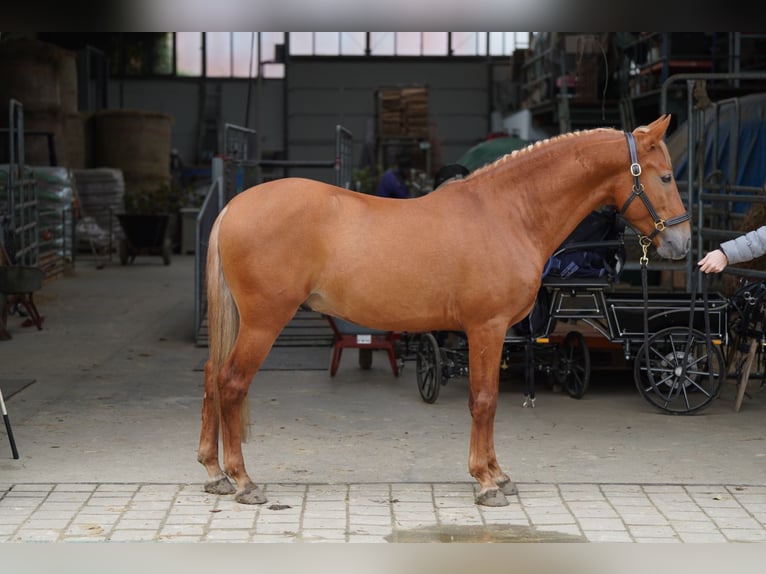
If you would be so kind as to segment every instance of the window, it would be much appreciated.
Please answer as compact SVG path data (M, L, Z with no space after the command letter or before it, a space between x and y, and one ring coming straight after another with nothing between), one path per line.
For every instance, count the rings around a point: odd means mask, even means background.
M529 48L529 32L489 32L489 49L491 55L505 55L510 56L518 48Z
M314 46L313 44L314 32L290 32L290 54L296 56L310 56L314 55Z
M159 33L130 33L104 34L103 48L108 52L113 76L174 75L182 77L198 77L202 75L217 78L240 78L257 77L261 72L265 78L284 78L285 70L283 61L286 32L163 32ZM291 32L289 38L290 54L296 56L440 57L455 56L460 57L509 56L518 48L528 48L530 32Z
M452 50L454 55L459 56L471 56L486 55L486 32L452 32Z
M422 54L421 38L422 36L420 32L396 32L395 35L396 55L413 56L418 56Z
M169 75L173 73L174 67L173 38L173 33L163 33L156 36L153 48L152 69L152 73L160 75Z
M282 56L278 51L277 46L284 43L284 32L206 32L206 72L208 77L234 77L238 78L257 77L259 73L259 51L262 55L260 71L265 78L284 78L284 63L276 61Z
M116 75L169 75L173 73L174 56L173 51L173 33L124 33L110 36L107 41L112 71Z
M231 61L232 57L231 33L227 32L206 32L206 73L208 77L230 77L232 73Z
M256 77L258 73L258 34L254 32L233 32L233 77Z
M423 32L423 48L422 53L423 55L434 56L446 55L448 52L448 36L447 32Z
M178 76L200 76L202 72L202 32L176 32L176 67Z
M339 55L340 49L340 34L337 32L315 32L313 40L313 51L314 55L325 55L334 56Z
M290 54L296 56L365 56L369 39L369 56L447 56L451 54L457 56L509 56L518 48L527 48L529 32L436 32L290 32Z
M366 46L366 38L367 34L364 32L341 32L340 42L341 54L345 56L360 56L365 54Z
M391 32L370 32L370 45L371 55L376 56L387 56L394 55L395 38L394 40L395 33Z

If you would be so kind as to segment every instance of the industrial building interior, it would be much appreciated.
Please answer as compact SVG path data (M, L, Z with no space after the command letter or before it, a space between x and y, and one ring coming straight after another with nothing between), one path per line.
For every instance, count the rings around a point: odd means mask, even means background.
M411 200L437 192L443 170L473 172L509 154L563 134L609 127L629 133L670 113L665 141L691 228L691 247L683 260L650 258L647 275L640 239L631 227L620 230L619 274L594 287L547 286L545 333L523 334L523 344L504 355L500 381L524 413L581 407L641 460L639 424L621 420L623 408L651 427L654 454L668 459L641 472L611 456L603 481L585 459L573 461L573 483L626 485L630 469L641 489L658 475L662 485L682 485L687 495L703 483L762 497L757 443L763 439L758 426L766 368L763 339L766 311L766 255L705 279L715 309L704 328L685 312L689 294L698 302L697 260L718 245L766 223L766 34L735 32L0 32L0 369L0 394L7 426L0 448L11 442L14 462L0 462L0 507L15 492L36 492L40 482L21 475L60 465L47 482L71 485L172 484L177 502L197 491L196 434L208 346L206 263L212 223L229 201L251 187L289 177L305 178L376 196L385 173L406 164L405 192ZM317 388L363 412L367 392L384 417L422 417L423 451L438 452L444 436L462 458L466 438L436 422L440 405L455 420L463 416L469 366L461 346L444 334L378 331L301 307L279 336L261 370L285 386L256 405L279 410L291 398L322 413L333 432L298 427L284 465L269 460L263 471L273 494L286 484L306 486L302 499L286 487L284 497L304 506L315 483L336 486L331 470L341 467L348 484L374 484L378 475L332 444L366 439L367 418L335 419ZM658 385L640 389L652 363L642 368L640 347L664 344L654 333L624 335L614 304L632 296L639 305L644 297L683 302L681 321L702 348L718 347L706 367L713 390L698 382L705 400L677 406L651 398ZM168 410L170 435L157 441L166 451L103 455L92 433L109 433L109 425L95 415L92 430L75 431L74 397L91 406L116 400L111 416L120 421L120 402L146 434L162 425L136 414L136 400L162 394L152 413ZM647 534L627 521L613 532L575 520L557 529L558 541L719 541L766 540L766 515L753 507L746 508L752 527L716 525L707 538L679 528ZM444 533L427 531L409 540L394 526L360 534L347 516L343 532L303 531L270 532L262 541L443 541ZM217 530L207 514L205 528L135 527L103 526L94 539L210 541L233 532L226 525ZM725 429L696 467L683 456L674 473L671 455L657 447L670 432L703 433L705 423ZM0 541L78 541L76 517L60 527L31 528L26 517L15 523L0 521ZM396 460L379 476L393 509L395 485L434 482L408 459ZM456 472L445 452L434 465L439 479L451 485L468 478L461 458ZM609 450L609 433L578 427L571 412L561 419L575 441L582 430L595 444ZM555 491L565 498L566 465L544 459ZM542 463L530 455L520 465L522 500ZM257 436L277 451L282 422L263 414L269 429ZM696 364L663 347L661 359L684 374ZM545 435L560 423L546 419L509 432ZM97 453L86 478L65 454ZM51 456L42 427L58 428L63 448ZM462 541L509 541L509 532L480 533ZM747 462L729 480L714 455L736 468L735 454ZM258 541L260 515L253 516L241 539ZM130 463L143 455L152 468L143 482ZM193 504L218 504L212 512L235 512L210 496ZM186 452L168 454L181 428ZM289 424L303 425L304 414L286 410ZM650 404L634 405L635 385ZM704 415L656 420L661 413ZM405 257L410 237L395 237ZM573 315L561 314L570 298L577 306ZM628 397L611 389L628 380ZM376 443L368 451L398 456ZM526 368L507 367L513 354ZM566 456L566 443L558 443L555 456ZM660 321L679 309L660 309ZM409 403L399 413L395 400Z

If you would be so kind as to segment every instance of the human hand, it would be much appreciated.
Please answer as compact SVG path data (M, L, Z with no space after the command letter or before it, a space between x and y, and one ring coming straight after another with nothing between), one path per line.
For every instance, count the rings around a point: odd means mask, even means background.
M706 254L698 263L698 265L701 271L707 273L716 273L721 271L728 265L728 260L725 254L719 248Z

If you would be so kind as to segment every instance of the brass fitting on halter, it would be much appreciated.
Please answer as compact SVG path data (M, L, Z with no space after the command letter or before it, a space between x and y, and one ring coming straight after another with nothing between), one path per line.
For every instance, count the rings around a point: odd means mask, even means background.
M642 249L642 255L639 260L641 265L644 266L648 264L648 250L653 240L648 236L642 235L639 238L639 243Z

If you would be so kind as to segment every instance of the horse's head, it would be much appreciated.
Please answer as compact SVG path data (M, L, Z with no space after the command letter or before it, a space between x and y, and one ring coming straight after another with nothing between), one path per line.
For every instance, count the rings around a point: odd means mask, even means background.
M629 149L631 158L630 173L626 168L624 182L619 184L621 188L617 190L618 205L622 205L621 212L643 237L642 242L655 244L659 256L670 259L680 259L686 256L691 242L691 230L686 209L683 204L674 179L670 157L663 137L670 121L670 115L664 115L649 125L637 127L631 134L626 134L626 145Z

